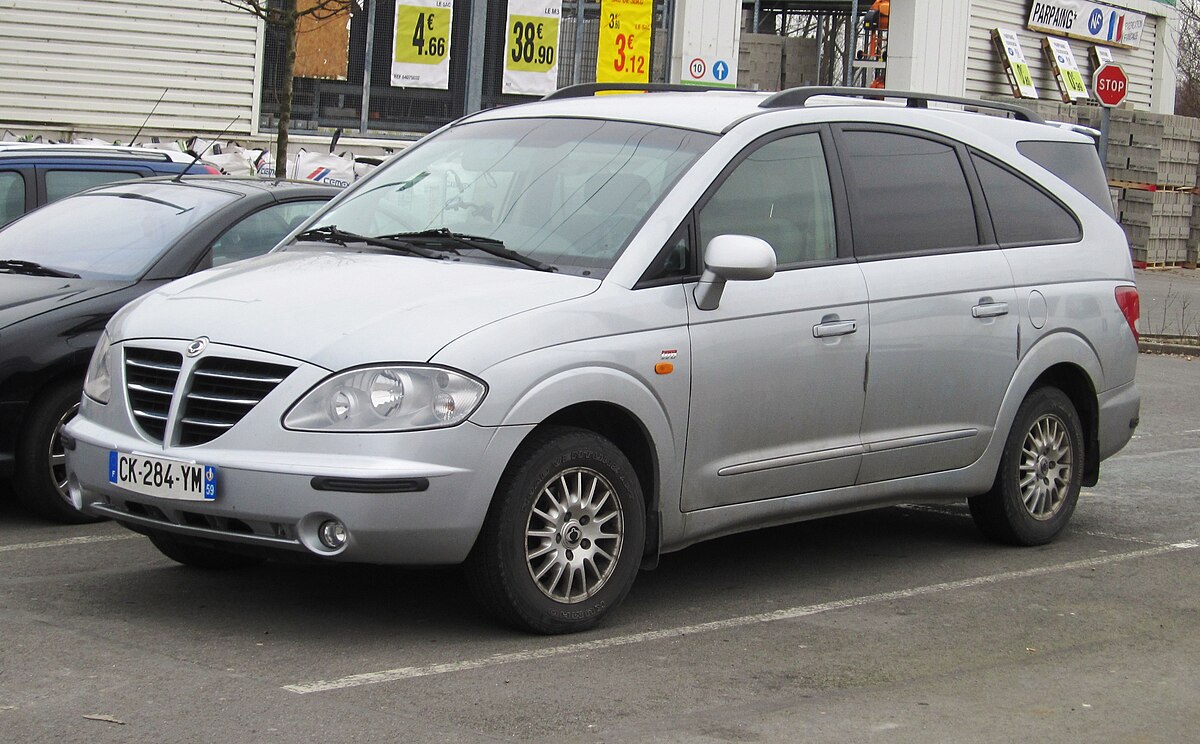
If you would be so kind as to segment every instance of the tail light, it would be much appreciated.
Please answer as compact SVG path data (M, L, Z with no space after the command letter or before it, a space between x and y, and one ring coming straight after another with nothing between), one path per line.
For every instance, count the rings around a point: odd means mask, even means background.
M1127 285L1115 287L1115 300L1125 318L1136 341L1141 337L1137 330L1136 324L1140 316L1140 299L1136 287Z
M201 168L209 175L220 175L221 171L217 168L211 165L207 164L201 164Z

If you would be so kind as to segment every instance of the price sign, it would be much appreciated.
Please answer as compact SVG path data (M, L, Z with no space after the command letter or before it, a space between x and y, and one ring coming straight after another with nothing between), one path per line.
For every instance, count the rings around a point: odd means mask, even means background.
M1018 34L1011 29L997 28L991 31L992 39L1003 66L1011 88L1015 97L1037 99L1038 95L1030 69L1022 50Z
M1042 42L1044 52L1054 73L1056 83L1064 102L1070 102L1080 99L1088 98L1089 92L1076 63L1070 44L1065 39L1051 38L1044 38Z
M405 0L396 6L391 73L391 85L400 87L448 88L452 19L452 0Z
M510 0L508 4L507 37L504 65L503 92L508 93L543 95L557 89L558 67L558 46L561 11L561 0L554 2L543 0Z
M644 83L649 82L653 0L602 0L596 78L597 82L629 82Z

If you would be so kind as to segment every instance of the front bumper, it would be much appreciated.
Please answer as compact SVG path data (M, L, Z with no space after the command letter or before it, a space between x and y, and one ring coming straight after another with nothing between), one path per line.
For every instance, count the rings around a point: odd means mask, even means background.
M160 444L146 437L132 420L119 369L114 370L113 399L105 406L85 397L78 416L65 428L69 492L77 507L89 514L108 517L138 531L162 531L207 541L310 554L338 561L390 564L445 564L462 562L469 552L482 525L501 474L530 427L483 427L468 423L445 429L395 433L322 433L287 431L280 422L283 410L329 372L303 364L229 430L206 444L183 447ZM109 455L112 450L199 463L217 468L217 498L212 501L193 501L142 495L109 483ZM339 550L329 550L316 537L321 522L336 519L346 526L348 541Z

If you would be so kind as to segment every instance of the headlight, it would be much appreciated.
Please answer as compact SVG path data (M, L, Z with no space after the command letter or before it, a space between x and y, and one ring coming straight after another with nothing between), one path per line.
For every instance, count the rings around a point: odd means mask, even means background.
M449 427L465 421L482 401L487 389L483 383L461 372L433 366L389 366L360 368L336 374L319 384L299 400L283 418L284 428L305 431L338 431L351 432L396 431Z
M84 390L86 395L100 403L105 404L109 402L111 391L111 380L110 357L111 342L106 330L102 335L92 355L85 379Z

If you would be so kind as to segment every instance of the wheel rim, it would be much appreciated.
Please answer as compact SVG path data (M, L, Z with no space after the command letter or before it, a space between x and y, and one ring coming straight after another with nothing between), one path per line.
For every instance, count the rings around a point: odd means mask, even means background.
M1024 438L1020 468L1020 489L1025 509L1033 518L1044 521L1052 518L1061 510L1070 489L1073 461L1071 443L1067 427L1061 419L1051 414L1045 414L1035 421Z
M66 456L62 435L64 426L76 415L80 406L79 403L75 403L65 412L56 425L48 445L48 468L50 481L61 498L70 504L70 498L67 487Z
M572 468L560 472L543 485L531 508L526 527L526 557L529 573L541 593L556 602L574 603L586 600L601 590L615 570L623 544L624 526L622 507L619 496L608 480L594 470L587 468Z

